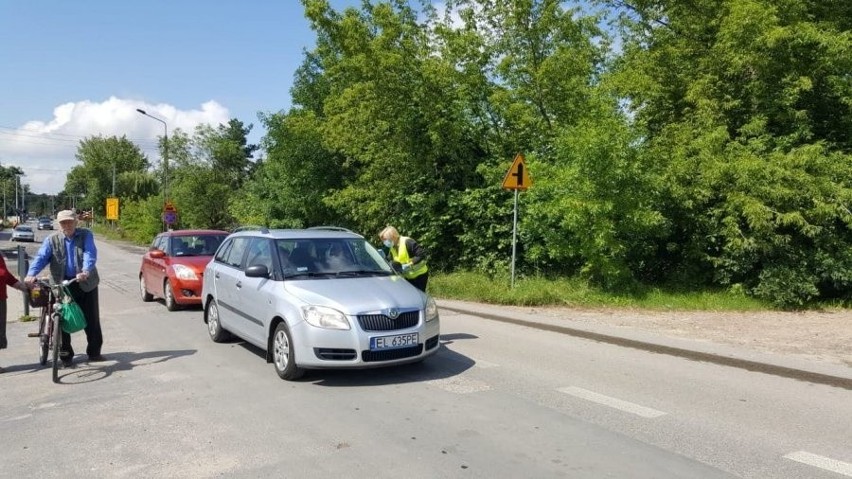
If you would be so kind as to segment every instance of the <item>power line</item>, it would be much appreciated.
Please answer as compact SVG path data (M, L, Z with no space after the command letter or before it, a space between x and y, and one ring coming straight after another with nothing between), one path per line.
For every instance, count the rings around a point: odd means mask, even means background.
M103 135L101 132L96 135L77 135L52 132L45 132L43 133L5 126L0 125L0 134L13 135L43 139L54 141L64 141L73 142ZM156 143L159 141L149 138L125 138L129 141L136 142L151 142ZM69 137L67 138L50 138L53 136L64 137ZM12 130L10 131L1 131L3 130Z

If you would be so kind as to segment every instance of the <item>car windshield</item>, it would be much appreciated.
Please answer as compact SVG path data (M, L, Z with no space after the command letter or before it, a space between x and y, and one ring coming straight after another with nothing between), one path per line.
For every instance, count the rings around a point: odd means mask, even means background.
M378 251L362 238L336 238L332 239L276 239L276 248L285 278L318 278L387 275L394 274L390 266Z
M189 256L212 256L227 235L223 234L202 234L198 235L189 235L175 236L170 239L170 256L184 257Z
M32 232L32 231L31 227L27 226L19 226L15 228L16 230L24 232Z

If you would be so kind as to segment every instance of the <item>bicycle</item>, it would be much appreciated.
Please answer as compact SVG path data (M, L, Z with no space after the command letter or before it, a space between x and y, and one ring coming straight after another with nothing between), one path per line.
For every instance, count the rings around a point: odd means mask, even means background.
M29 295L29 299L31 307L42 307L39 319L38 332L34 333L29 333L28 337L39 337L39 363L43 366L47 364L48 353L52 351L52 377L54 383L58 383L59 379L58 369L61 360L60 355L62 343L62 327L65 320L62 315L63 299L66 295L71 296L64 288L76 281L76 279L66 280L59 284L55 284L43 279L37 280Z

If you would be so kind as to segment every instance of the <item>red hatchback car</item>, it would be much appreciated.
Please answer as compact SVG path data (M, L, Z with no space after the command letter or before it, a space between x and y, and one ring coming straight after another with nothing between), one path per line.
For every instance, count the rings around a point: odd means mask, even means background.
M201 304L202 275L205 268L224 239L228 236L228 232L219 230L175 230L161 233L154 238L149 249L143 256L139 276L141 296L142 300L148 302L156 297L164 299L167 309L172 312L182 306Z

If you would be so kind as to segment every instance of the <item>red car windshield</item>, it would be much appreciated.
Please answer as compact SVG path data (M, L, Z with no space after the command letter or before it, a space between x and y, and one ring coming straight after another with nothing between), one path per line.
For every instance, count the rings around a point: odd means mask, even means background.
M169 255L182 257L189 256L212 256L218 247L227 235L188 235L186 236L175 236L170 239L169 249L170 247Z

